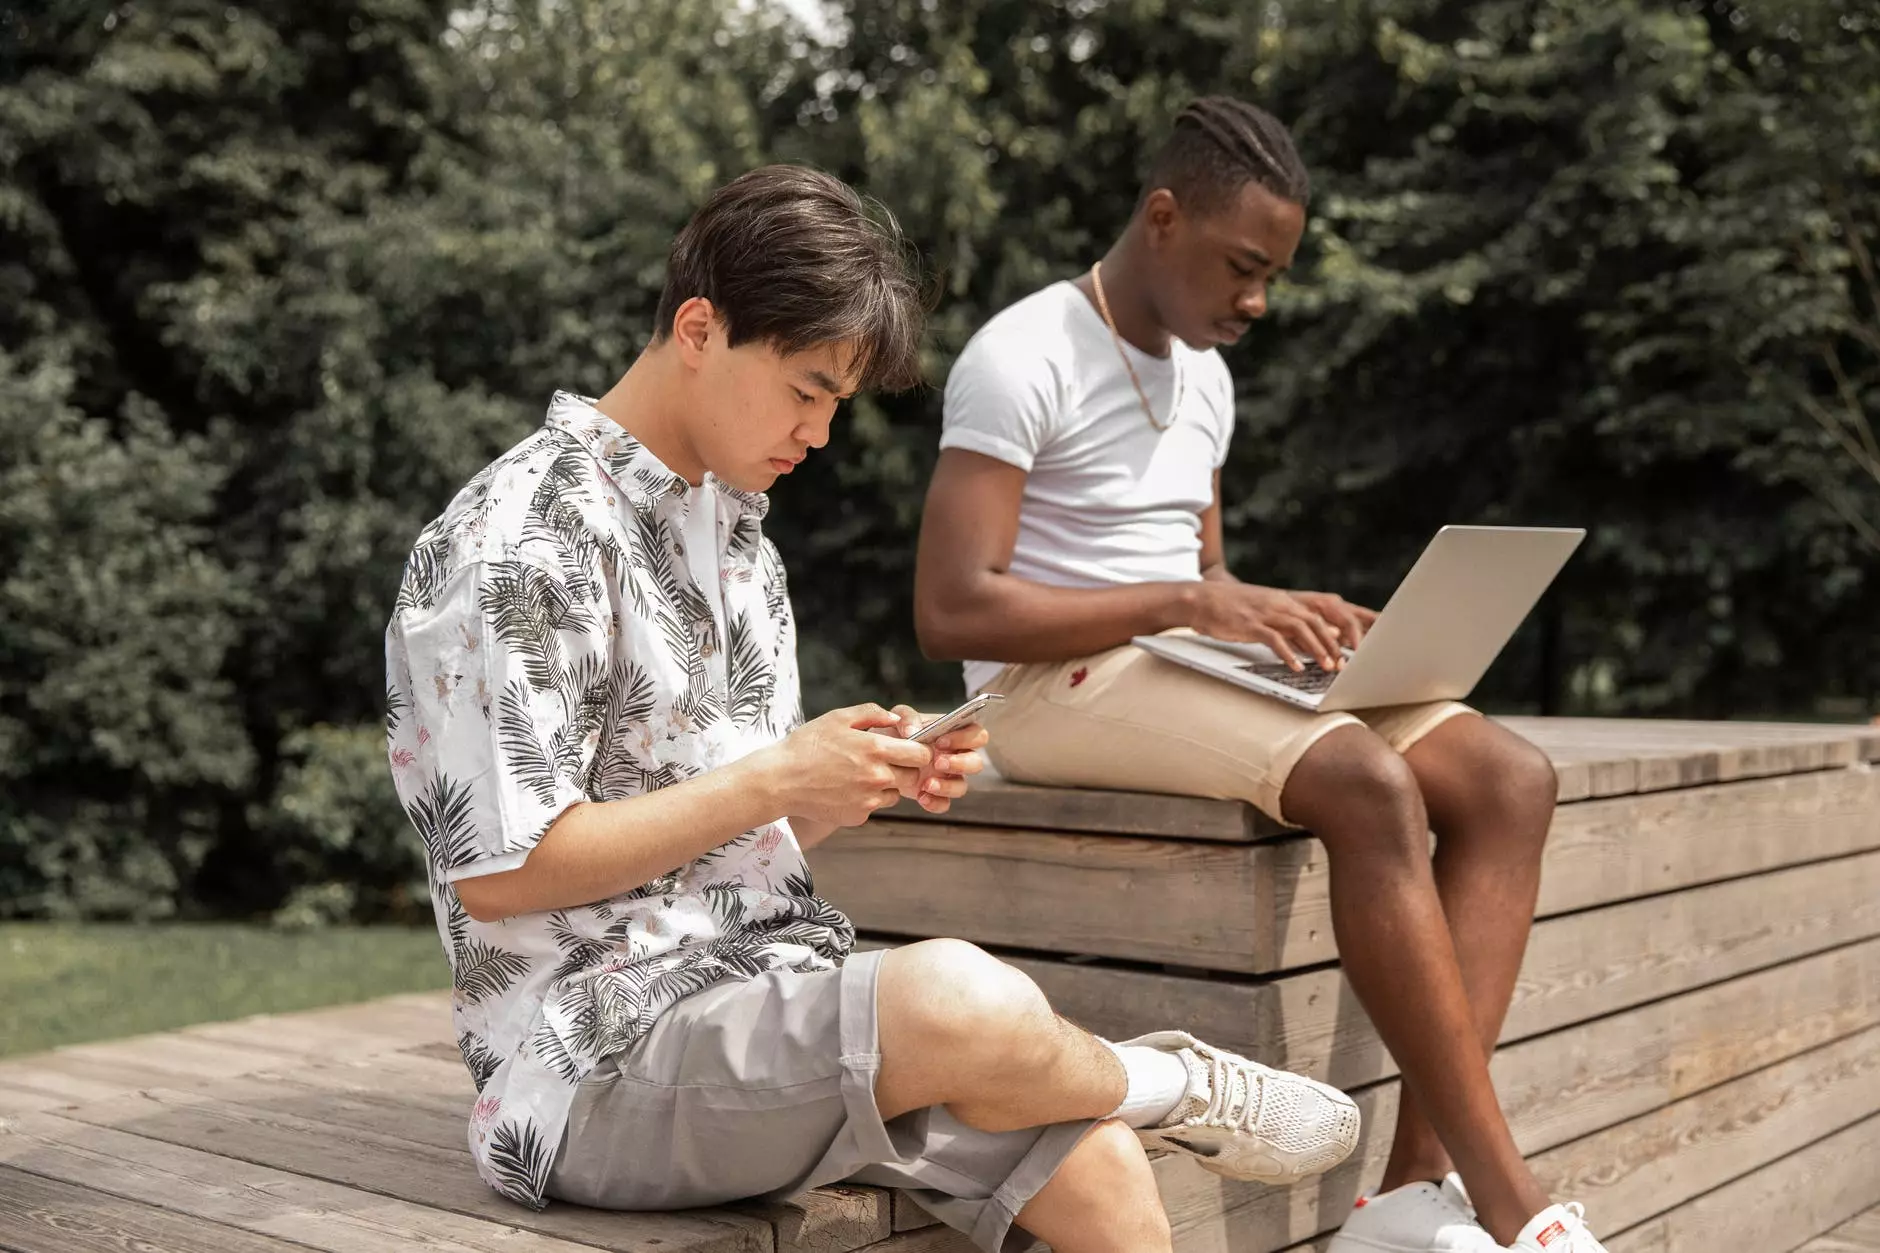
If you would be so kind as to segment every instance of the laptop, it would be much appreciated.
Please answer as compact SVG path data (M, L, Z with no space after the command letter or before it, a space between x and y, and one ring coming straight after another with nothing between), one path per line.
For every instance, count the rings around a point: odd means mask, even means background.
M1137 636L1132 643L1152 654L1259 693L1312 710L1339 711L1467 697L1585 536L1583 528L1445 526L1439 531L1391 597L1355 651L1347 649L1344 669L1327 671L1307 659L1304 671L1295 673L1264 645L1224 641L1194 634Z

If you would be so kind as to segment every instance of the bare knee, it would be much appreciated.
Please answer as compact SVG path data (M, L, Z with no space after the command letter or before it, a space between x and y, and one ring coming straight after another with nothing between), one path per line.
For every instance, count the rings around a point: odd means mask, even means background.
M1318 836L1332 854L1428 858L1428 820L1417 778L1405 760L1384 740L1364 727L1343 727L1321 738L1297 763L1287 781L1281 802L1285 816Z
M1047 1033L1057 1022L1043 993L1028 976L966 941L936 938L899 948L883 959L883 993L892 995L896 1012L906 1026L963 1060L988 1054L1025 1066L1052 1043Z
M1484 721L1471 737L1426 785L1431 818L1440 839L1481 846L1498 853L1512 851L1537 858L1545 844L1558 794L1558 778L1551 760L1542 750L1511 732Z
M1043 1190L1019 1213L1018 1225L1059 1249L1071 1251L1146 1253L1169 1248L1173 1237L1147 1155L1136 1133L1114 1120L1097 1123L1070 1154Z

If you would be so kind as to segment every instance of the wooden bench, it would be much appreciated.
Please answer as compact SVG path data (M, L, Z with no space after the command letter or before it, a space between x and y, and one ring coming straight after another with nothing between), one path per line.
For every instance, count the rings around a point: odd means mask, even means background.
M1509 719L1557 761L1563 802L1550 845L1538 925L1494 1070L1518 1138L1550 1189L1585 1201L1614 1253L1880 1251L1880 840L1880 728ZM451 1041L447 996L424 994L299 1015L248 1019L0 1062L0 1250L27 1253L134 1247L190 1253L294 1250L687 1253L962 1253L966 1242L892 1195L869 1188L828 1188L786 1204L631 1217L557 1205L537 1214L495 1198L473 1175L463 1137L471 1086ZM1232 1185L1171 1156L1155 1163L1182 1253L1257 1253L1318 1245L1382 1167L1396 1072L1335 969L1322 854L1310 839L1277 831L1239 804L997 785L983 789L942 822L896 810L816 851L819 889L849 910L876 944L929 935L959 935L1000 951L1036 977L1068 1015L1112 1036L1170 1023L1354 1090L1372 1121L1362 1149L1340 1170L1287 1191Z

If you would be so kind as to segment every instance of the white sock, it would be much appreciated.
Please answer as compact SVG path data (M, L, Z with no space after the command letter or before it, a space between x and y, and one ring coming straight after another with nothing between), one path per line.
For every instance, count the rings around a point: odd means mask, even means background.
M1138 1045L1123 1046L1105 1040L1126 1070L1127 1088L1123 1103L1110 1115L1133 1129L1158 1126L1176 1107L1187 1093L1189 1078L1187 1069L1178 1054Z

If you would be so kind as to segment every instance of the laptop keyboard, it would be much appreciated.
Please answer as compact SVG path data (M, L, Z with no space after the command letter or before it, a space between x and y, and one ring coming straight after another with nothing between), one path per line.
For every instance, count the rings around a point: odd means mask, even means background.
M1324 670L1315 662L1307 661L1303 671L1295 672L1282 662L1249 662L1239 663L1238 668L1243 671L1309 694L1323 693L1338 678L1338 672Z

